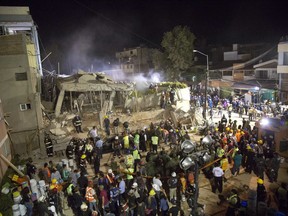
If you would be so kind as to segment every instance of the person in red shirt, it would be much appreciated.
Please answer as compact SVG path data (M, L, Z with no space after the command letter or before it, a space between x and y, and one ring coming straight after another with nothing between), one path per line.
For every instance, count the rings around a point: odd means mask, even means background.
M103 185L100 185L99 188L100 192L99 196L99 200L101 204L102 211L104 212L106 207L109 207L109 201L107 191L105 190Z

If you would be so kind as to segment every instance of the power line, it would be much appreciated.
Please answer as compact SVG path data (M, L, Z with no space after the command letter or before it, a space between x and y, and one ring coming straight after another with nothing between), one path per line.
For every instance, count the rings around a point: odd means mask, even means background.
M77 0L73 0L75 3L86 9L95 14L112 23L115 25L116 25L132 35L136 36L136 37L149 43L152 45L156 46L157 47L161 48L161 46L160 45L153 42L134 32L129 29L123 25L107 17L93 9L82 3Z

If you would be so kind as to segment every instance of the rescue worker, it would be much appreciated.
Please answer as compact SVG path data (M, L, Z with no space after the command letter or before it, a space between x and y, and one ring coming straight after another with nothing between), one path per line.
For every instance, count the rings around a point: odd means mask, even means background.
M123 144L124 150L128 150L130 148L129 135L128 133L124 132L123 137Z
M158 153L157 152L159 142L159 140L158 136L154 133L151 138L152 150L152 152Z
M138 130L137 129L134 135L134 141L133 139L134 143L134 144L137 148L138 149L139 149L140 137Z
M127 150L126 153L124 162L126 166L128 166L133 167L134 163L134 158L132 154L131 155L130 150Z
M96 200L97 196L95 191L93 187L93 181L89 181L88 184L88 186L86 188L86 192L85 197L87 201L89 204L89 208L90 208L92 212L93 210L98 211L97 204L96 205Z
M104 117L104 123L103 121L105 130L107 136L110 136L110 121L107 115Z
M239 206L240 204L240 199L238 195L238 193L236 189L232 189L231 192L231 194L227 199L229 205L228 207L225 215L228 216L235 216L235 212Z
M84 173L87 173L86 169L87 167L86 155L84 154L83 154L80 159L79 166L80 171Z
M93 146L88 140L88 142L85 146L85 150L87 161L90 165L92 162L93 147Z
M120 137L116 136L115 137L112 144L112 149L114 150L113 154L113 158L115 158L117 155L119 159L121 158L121 154L120 149L121 151L122 146L119 140L119 138Z
M77 133L83 133L81 126L82 126L82 121L80 116L78 115L76 115L73 119L72 121L73 125L75 128Z
M141 157L141 156L137 147L135 145L132 153L134 160L134 172L138 171L137 170L137 167L140 161Z
M172 199L177 200L177 192L178 180L175 172L172 172L171 177L168 179L167 184L168 182L169 192L169 200L171 201Z
M81 197L85 197L86 192L86 188L88 185L88 179L86 175L84 175L86 174L82 172L81 171L80 176L77 180L77 181L79 188L80 194L83 196Z
M257 202L266 202L267 195L266 188L265 188L263 179L259 178L257 180Z
M106 176L105 177L107 185L108 188L115 183L115 176L112 170L113 169L108 169L108 172Z
M126 182L127 188L129 191L132 185L133 181L134 178L132 174L134 173L134 170L133 165L128 164L127 166L126 164L126 170L125 168L126 176Z
M69 142L69 143L66 148L66 155L68 159L73 159L74 153L74 147L73 142Z
M48 157L53 157L53 145L52 140L49 135L50 134L45 133L44 144L45 142L46 152Z
M103 153L103 141L99 135L97 138L97 140L95 144L95 150L96 148L98 155L99 153L100 160L103 156L102 157Z

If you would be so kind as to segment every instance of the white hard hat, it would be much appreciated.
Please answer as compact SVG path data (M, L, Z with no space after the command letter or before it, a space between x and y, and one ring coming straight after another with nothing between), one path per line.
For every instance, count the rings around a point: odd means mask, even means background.
M174 177L176 177L176 173L174 172L172 172L171 176Z
M115 140L118 140L120 138L117 136L115 136Z
M87 204L86 203L82 203L81 208L80 206L81 210L87 210L88 208Z
M132 185L132 188L134 188L138 187L137 181L136 183L135 181Z
M108 173L111 174L113 172L112 169L108 169Z
M45 198L45 196L40 196L38 200L38 201L43 202L44 202Z

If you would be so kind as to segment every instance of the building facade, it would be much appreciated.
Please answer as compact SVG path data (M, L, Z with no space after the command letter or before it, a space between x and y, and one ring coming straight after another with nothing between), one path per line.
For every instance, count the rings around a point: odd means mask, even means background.
M4 114L2 107L2 102L0 99L0 154L7 158L10 162L12 156L12 152L11 143L7 132L5 123ZM8 166L1 158L0 161L0 182L1 182L4 175L8 167Z
M277 72L279 75L279 95L280 101L285 102L287 102L288 100L288 40L284 41L283 41L278 44L278 61Z
M116 57L119 63L120 68L125 74L130 75L134 75L142 73L147 74L152 66L152 53L151 49L144 47L138 47L134 48L124 49L124 51L116 53Z
M0 24L1 28L0 43L0 97L2 100L3 110L9 116L6 120L8 121L15 150L17 154L30 153L34 149L38 148L43 141L43 122L41 106L41 79L42 71L38 42L38 38L36 28L30 15L29 8L25 7L0 7Z

